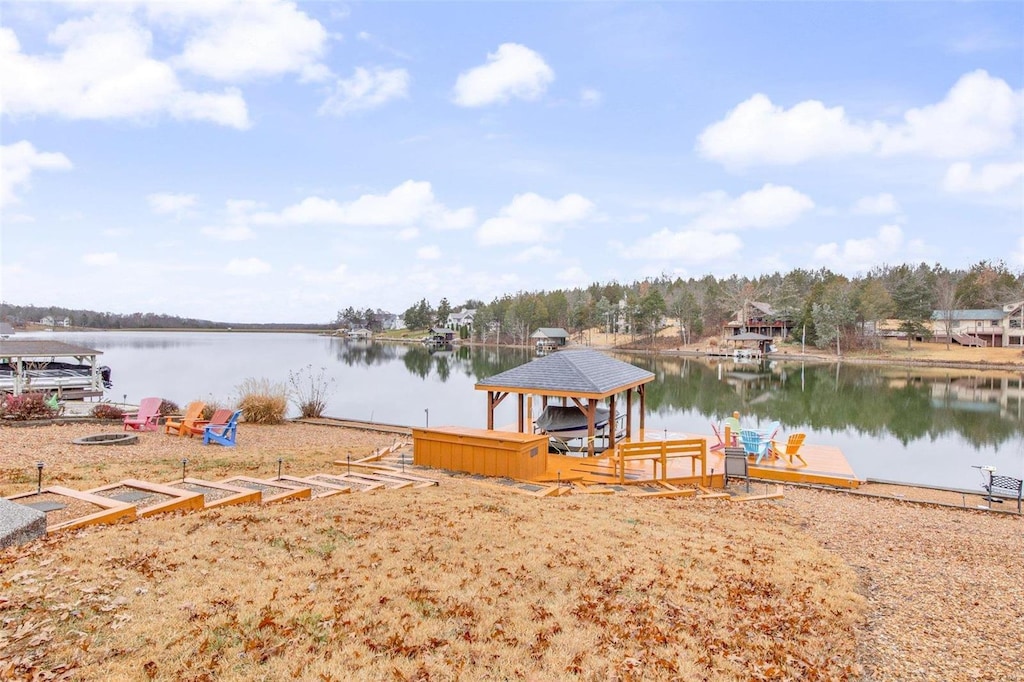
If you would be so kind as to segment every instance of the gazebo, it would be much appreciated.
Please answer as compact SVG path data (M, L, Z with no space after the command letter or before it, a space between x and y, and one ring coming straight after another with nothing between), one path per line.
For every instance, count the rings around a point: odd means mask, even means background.
M523 434L526 428L525 395L540 395L546 408L549 398L561 398L566 405L569 400L587 417L587 431L588 455L594 455L594 442L596 414L599 401L608 400L611 440L614 447L616 415L616 395L626 392L626 435L632 434L632 402L634 390L638 395L640 404L639 429L644 430L645 396L645 385L656 377L653 373L590 349L563 351L537 359L478 382L474 388L488 393L487 429L494 430L494 409L511 393L518 394L518 431Z

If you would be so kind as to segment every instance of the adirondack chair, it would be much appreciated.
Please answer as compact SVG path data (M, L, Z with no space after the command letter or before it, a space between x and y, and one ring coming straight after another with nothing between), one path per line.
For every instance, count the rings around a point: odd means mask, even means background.
M760 431L753 429L742 429L740 432L740 440L744 449L748 456L755 456L755 465L759 464L768 452L770 441L762 435Z
M734 416L723 419L722 426L722 433L723 439L725 438L726 430L728 430L731 443L725 443L726 446L735 445L738 443L739 435L741 428L740 422L738 418Z
M224 425L228 423L233 413L230 409L222 408L214 411L210 420L198 420L193 425L184 424L181 428L178 435L187 435L190 437L204 434L205 427L209 425Z
M168 417L165 422L165 433L169 434L173 433L179 436L191 435L191 432L185 427L195 427L198 422L202 420L202 415L205 408L205 403L198 401L193 401L186 406L185 414L176 419L173 417Z
M123 430L150 431L156 431L159 425L158 422L160 417L159 410L162 400L159 396L141 399L138 412L125 415L123 423Z
M203 444L215 443L223 445L227 447L232 447L236 444L237 430L237 423L242 413L241 409L233 413L227 423L222 425L214 424L209 424L204 427Z
M806 466L808 462L798 453L805 440L806 433L792 433L784 443L779 441L771 440L771 450L774 456L779 456L786 460L791 464L794 464L794 458L798 459Z

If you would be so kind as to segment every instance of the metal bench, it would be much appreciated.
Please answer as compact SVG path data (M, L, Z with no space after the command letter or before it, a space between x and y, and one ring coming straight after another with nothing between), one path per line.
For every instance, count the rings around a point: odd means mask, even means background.
M1016 499L1018 513L1022 513L1022 491L1024 491L1024 480L1015 478L1008 476L996 475L990 472L989 480L987 484L982 484L988 494L984 499L988 501L990 509L993 502L999 503L1003 503L1005 498Z

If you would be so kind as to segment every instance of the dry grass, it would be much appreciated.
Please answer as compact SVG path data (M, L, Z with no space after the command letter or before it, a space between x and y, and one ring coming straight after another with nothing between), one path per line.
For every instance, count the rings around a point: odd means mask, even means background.
M440 487L344 495L309 501L218 509L65 533L0 553L0 679L57 676L83 680L474 679L938 680L1021 679L1009 652L1021 650L1023 617L1018 558L1024 553L1023 518L930 507L810 490L788 489L783 501L754 503L592 496L538 499L447 478ZM276 475L277 456L285 456L284 473L300 476L341 469L330 462L390 444L394 436L312 425L241 426L238 449L216 448L161 434L143 434L140 446L77 449L65 444L96 426L0 429L5 494L34 488L34 462L39 455L79 489L131 477L162 481L180 477L180 454L196 459L197 476Z
M5 643L15 663L49 669L72 666L76 678L93 680L156 679L550 679L572 677L584 679L840 679L854 670L854 629L863 612L854 574L796 530L773 530L752 511L707 504L595 498L539 500L463 484L421 490L351 495L265 508L231 508L186 516L168 516L51 539L1 556L5 578Z

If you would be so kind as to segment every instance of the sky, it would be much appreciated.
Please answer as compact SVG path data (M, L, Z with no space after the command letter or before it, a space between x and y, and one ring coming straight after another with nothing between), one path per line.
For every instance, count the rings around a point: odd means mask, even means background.
M401 312L419 300L488 301L505 294L659 277L748 276L820 268L859 277L878 265L928 262L958 269L988 259L1024 271L1024 2L696 2L650 3L388 2L384 3L267 2L0 3L0 301L121 313L150 312L232 322L329 322L346 306Z

